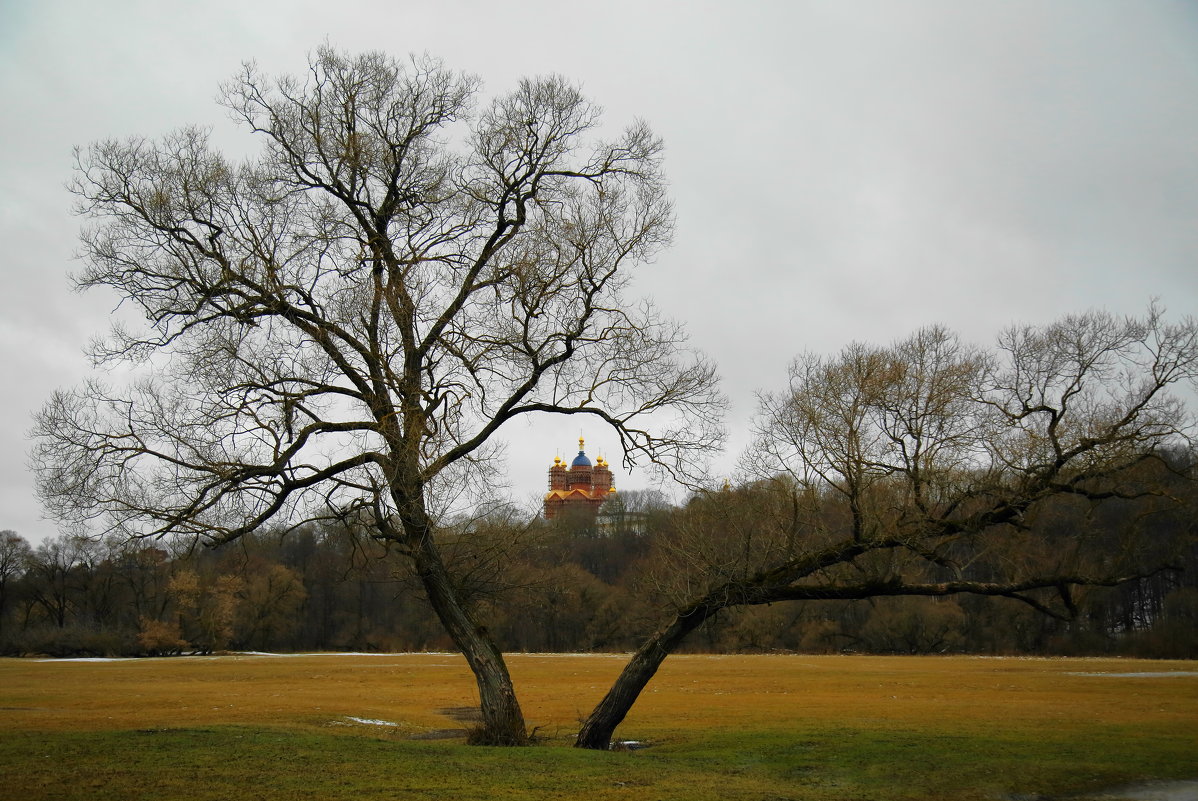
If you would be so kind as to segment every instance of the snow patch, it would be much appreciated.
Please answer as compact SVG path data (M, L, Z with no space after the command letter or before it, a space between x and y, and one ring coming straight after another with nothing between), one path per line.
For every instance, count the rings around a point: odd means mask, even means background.
M626 659L630 657L632 653L606 653L584 652L579 653L570 652L566 653L510 653L505 656L536 658L588 658L611 659Z
M377 657L414 656L452 656L456 654L444 652L404 652L400 653L380 652L312 652L288 653L247 651L232 653L236 656L254 656L286 658L291 657L325 657L352 656Z
M279 658L302 657L406 657L419 656L442 657L457 657L461 655L451 652L319 652L289 653L246 651L212 654L184 654L173 656L139 657L81 657L43 658L30 661L46 663L75 662L114 662L168 660L213 660L248 657Z
M1127 678L1162 678L1185 677L1198 677L1198 671L1165 671L1161 672L1071 672L1066 675L1079 676L1093 676Z
M368 719L351 716L346 716L346 719L352 722L365 725L370 725L392 727L399 727L398 723L390 721L375 719Z
M650 743L644 741L632 740L616 740L609 744L609 750L618 751L633 751L640 750L651 747Z

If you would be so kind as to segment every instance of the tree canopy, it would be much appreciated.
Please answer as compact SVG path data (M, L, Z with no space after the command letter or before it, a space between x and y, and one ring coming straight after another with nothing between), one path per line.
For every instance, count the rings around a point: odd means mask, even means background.
M1188 561L1193 541L1153 536L1152 521L1191 503L1172 493L1173 478L1192 481L1195 420L1179 394L1198 376L1198 323L1189 318L1170 324L1154 306L1141 318L1123 318L1103 312L1070 315L1048 325L1015 327L1002 334L993 350L970 347L942 327L925 328L889 347L855 343L834 356L800 355L793 363L786 391L761 394L754 444L743 457L745 487L696 498L673 531L665 536L656 585L667 598L661 627L645 639L611 689L584 723L577 744L602 748L666 656L702 624L729 609L783 602L971 594L1012 599L1049 615L1074 616L1078 587L1118 585ZM1110 501L1144 502L1114 528L1089 524L1085 517L1110 508Z
M80 288L109 287L140 319L94 344L96 363L148 366L128 387L94 383L55 395L37 418L34 458L44 503L59 517L99 521L105 530L139 538L183 532L211 544L231 541L270 522L293 524L329 516L370 521L378 536L407 551L444 623L480 678L486 724L496 742L523 738L523 724L498 650L455 596L436 545L438 513L497 451L496 433L506 421L535 412L593 415L615 430L628 460L645 459L671 472L691 473L704 450L719 441L721 403L712 366L687 348L681 327L622 295L631 274L670 240L674 220L661 171L661 142L639 121L615 137L601 137L600 110L563 78L526 79L512 91L480 105L478 81L427 57L401 62L376 52L351 57L326 47L313 54L306 76L268 80L250 64L222 89L222 105L263 143L260 155L235 164L212 147L207 130L189 127L161 138L100 142L80 151L73 189L90 224L84 232Z

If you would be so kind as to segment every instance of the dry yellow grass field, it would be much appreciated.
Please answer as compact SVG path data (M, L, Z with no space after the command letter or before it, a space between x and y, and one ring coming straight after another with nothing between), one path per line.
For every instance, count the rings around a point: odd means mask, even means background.
M670 657L618 733L621 738L650 741L655 747L632 756L659 798L709 797L862 798L912 797L993 798L993 787L1012 787L1014 767L1029 762L1028 781L1038 787L1078 788L1146 778L1198 778L1198 663L1088 659L820 656L678 656ZM19 733L32 743L127 732L277 731L327 742L412 742L411 759L432 754L489 754L479 762L503 771L503 749L469 749L451 740L424 741L418 738L464 726L447 711L477 703L471 676L460 656L445 654L312 655L244 655L111 661L0 660L0 732ZM619 655L512 655L509 662L530 723L548 745L564 745L625 663ZM539 769L588 789L594 797L621 797L618 783L590 775L593 765L551 747ZM29 767L13 764L0 777L30 783L17 798L50 798L63 791L53 766ZM524 793L520 772L491 786L476 781L442 797L559 797ZM94 766L107 764L99 745L80 747L80 760ZM938 766L959 776L956 785L932 778ZM257 782L274 782L268 768L248 768ZM899 780L913 795L885 790ZM112 788L135 779L112 775ZM1043 774L1030 770L1030 763L1044 761ZM300 797L281 792L260 797Z
M1060 727L1100 722L1119 725L1190 725L1198 738L1198 668L1195 663L1110 660L938 657L679 655L669 658L620 731L628 738L707 728L787 726L797 722L902 726L1011 724ZM461 657L451 654L289 655L243 655L106 661L0 660L0 714L6 726L39 730L173 727L218 724L323 725L349 716L395 722L402 731L415 733L451 725L441 710L477 704L473 681ZM564 735L599 700L626 660L620 655L515 655L508 659L531 725Z

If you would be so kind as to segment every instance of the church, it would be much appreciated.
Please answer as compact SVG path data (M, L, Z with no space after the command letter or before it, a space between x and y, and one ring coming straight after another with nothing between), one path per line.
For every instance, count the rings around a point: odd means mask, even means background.
M594 464L586 455L584 439L580 437L578 453L568 467L560 457L556 457L548 472L549 490L544 499L544 518L552 519L563 513L570 513L578 510L593 517L598 514L600 506L616 491L611 470L603 457L599 456Z

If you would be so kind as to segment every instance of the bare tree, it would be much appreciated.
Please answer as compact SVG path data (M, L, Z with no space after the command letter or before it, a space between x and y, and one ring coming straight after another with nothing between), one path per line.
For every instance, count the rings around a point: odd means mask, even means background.
M622 295L631 270L651 259L671 238L672 212L660 170L661 142L639 121L608 142L599 138L600 111L561 77L531 79L475 112L478 81L423 57L403 63L374 52L352 57L324 48L313 54L306 76L267 80L251 65L221 90L225 107L265 143L261 156L236 165L211 148L207 131L189 127L158 140L103 141L79 152L74 190L93 225L83 233L81 288L108 287L145 322L116 329L93 348L96 363L141 365L143 377L122 388L95 383L53 396L37 419L34 460L45 505L60 518L87 518L131 538L183 533L212 544L229 542L271 521L294 525L327 515L364 521L406 553L435 611L477 677L487 743L524 742L524 720L499 648L455 591L438 548L438 514L496 451L496 434L506 421L535 412L591 414L616 430L626 455L678 473L720 437L714 368L686 349L683 331L646 303L630 304Z
M51 625L60 629L65 627L71 612L82 606L86 594L84 590L94 562L97 543L80 536L73 536L64 534L44 541L29 553L26 575L33 579L30 584L30 594L34 602L41 608Z
M27 569L33 550L27 541L13 530L1 530L0 535L0 630L3 630L8 604L10 582L16 580Z
M761 395L756 444L745 456L746 487L696 497L662 539L655 588L666 602L666 621L635 653L616 682L584 723L576 742L579 747L607 748L613 733L666 656L696 628L729 607L785 601L972 594L1010 598L1049 614L1067 617L1075 611L1074 588L1089 585L1112 585L1156 572L1171 562L1131 520L1123 537L1101 539L1084 528L1056 540L1036 536L1035 518L1058 512L1063 498L1080 505L1164 495L1148 469L1169 470L1168 448L1193 441L1194 419L1174 390L1198 376L1198 323L1191 319L1169 325L1153 307L1143 319L1123 319L1097 312L1006 332L991 353L969 348L944 329L928 328L889 348L851 345L834 359L805 355L794 361L787 392Z

